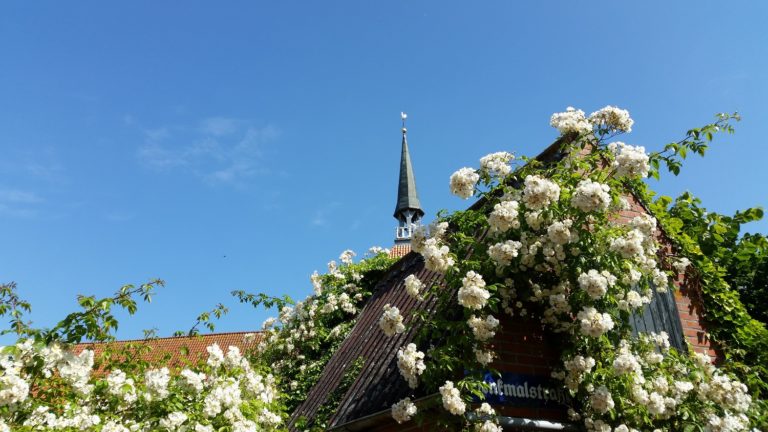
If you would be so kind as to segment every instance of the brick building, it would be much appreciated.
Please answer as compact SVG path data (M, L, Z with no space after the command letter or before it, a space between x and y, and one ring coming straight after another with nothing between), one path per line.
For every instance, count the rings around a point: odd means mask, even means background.
M406 333L386 337L377 324L385 304L398 305L407 326L416 309L431 311L435 305L428 300L419 302L406 294L404 279L413 273L426 284L441 284L442 276L425 268L421 255L410 251L409 239L411 230L424 213L420 206L404 128L403 134L397 206L395 213L398 226L392 255L400 258L380 280L373 294L357 317L351 332L331 358L317 383L291 417L289 427L295 431L298 419L312 419L324 406L336 404L327 426L334 431L436 430L436 419L443 414L439 394L415 394L420 412L427 413L425 423L419 425L414 422L398 425L391 417L391 404L413 393L402 378L397 367L397 350L413 341L419 329L415 322ZM520 316L510 317L505 315L501 320L502 329L492 340L499 357L491 366L502 373L500 377L486 379L492 385L487 399L493 405L505 430L576 430L577 425L569 424L566 413L569 395L562 388L562 384L550 378L552 370L561 365L559 336L546 331L540 322ZM657 294L641 314L634 315L631 322L634 332L667 331L671 345L680 350L692 349L709 354L714 362L722 356L708 340L697 287L682 274L673 280L677 290ZM560 148L572 137L565 136L551 145L536 158L545 162L556 162L560 157ZM624 222L648 212L635 197L627 197L631 207L620 215ZM663 231L656 232L662 246L660 254L671 254L673 250ZM357 373L354 368L362 362L363 367ZM356 375L350 385L347 377Z

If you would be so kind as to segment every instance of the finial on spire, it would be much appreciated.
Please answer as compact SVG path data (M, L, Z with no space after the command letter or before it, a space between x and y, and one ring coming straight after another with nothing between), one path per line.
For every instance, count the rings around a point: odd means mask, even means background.
M408 116L407 115L405 112L401 112L402 128L403 133L405 134L407 131L405 123Z

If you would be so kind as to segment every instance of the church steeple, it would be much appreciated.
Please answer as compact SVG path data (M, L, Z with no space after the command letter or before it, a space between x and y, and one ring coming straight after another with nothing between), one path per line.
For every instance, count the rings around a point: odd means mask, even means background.
M406 113L401 113L401 118L403 123L402 132L402 143L397 203L394 216L398 221L398 227L396 231L395 243L406 243L410 241L412 229L416 226L425 213L421 208L416 187L415 179L408 148L407 139L407 130L405 126L405 121L407 117Z

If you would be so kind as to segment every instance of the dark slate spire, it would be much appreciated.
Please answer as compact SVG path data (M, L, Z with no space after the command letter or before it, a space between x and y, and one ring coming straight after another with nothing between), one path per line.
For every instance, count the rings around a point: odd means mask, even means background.
M421 218L425 214L421 208L416 187L415 179L408 148L405 124L406 114L401 112L401 116L403 123L401 157L399 179L397 203L394 216L400 222L396 234L396 241L409 241L411 236L411 229Z

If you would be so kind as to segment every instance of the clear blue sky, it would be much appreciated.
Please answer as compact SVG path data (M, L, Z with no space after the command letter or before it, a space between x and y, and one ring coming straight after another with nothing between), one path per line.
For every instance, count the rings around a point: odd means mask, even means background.
M348 247L361 253L373 245L390 246L394 235L394 211L400 139L399 111L409 113L409 140L421 200L429 219L440 208L457 209L469 204L448 194L448 175L491 151L506 150L533 156L557 137L548 124L550 114L571 105L590 112L611 103L629 109L637 123L626 141L655 151L690 128L709 122L715 112L739 110L744 116L735 136L719 138L707 159L690 161L679 178L668 177L657 187L669 195L691 189L710 209L722 212L768 204L768 149L763 131L768 122L768 3L762 2L629 2L457 2L409 0L405 1L159 2L155 1L7 2L0 4L0 262L0 281L17 281L22 296L33 302L33 321L48 327L74 308L78 292L106 296L124 284L162 277L168 286L133 319L122 322L118 337L134 338L145 328L157 328L160 336L190 327L196 315L222 301L233 310L216 328L221 331L256 329L267 315L236 304L228 292L237 289L304 296L312 290L307 276ZM751 231L768 232L768 223L752 224Z

